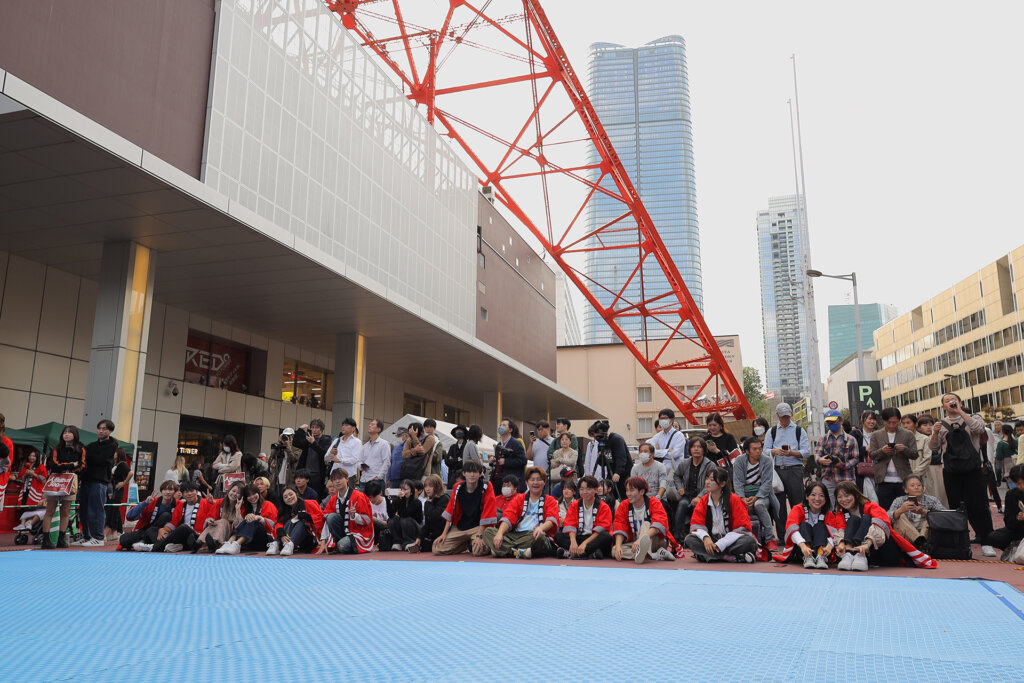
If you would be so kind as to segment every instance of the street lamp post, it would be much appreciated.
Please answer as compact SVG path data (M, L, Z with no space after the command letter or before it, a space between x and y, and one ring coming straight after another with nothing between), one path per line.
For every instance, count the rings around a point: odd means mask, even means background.
M857 338L857 351L858 381L864 381L865 377L863 353L862 330L859 309L859 302L856 273L854 272L844 275L830 275L822 273L820 270L807 270L807 276L812 278L821 277L851 281L853 289L854 303L854 319Z

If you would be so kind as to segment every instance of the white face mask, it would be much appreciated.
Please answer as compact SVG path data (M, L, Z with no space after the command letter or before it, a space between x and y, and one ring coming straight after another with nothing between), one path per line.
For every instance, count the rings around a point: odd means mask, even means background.
M502 491L503 495L507 497L512 495L513 493L513 488L510 486L503 486Z
M651 454L645 451L639 454L640 461L645 464L649 462L651 458Z
M759 436L763 436L764 435L766 430L763 426L755 426L753 431L755 435Z
M230 454L231 452L231 451L230 447L226 446L224 446L223 449L224 453Z
M664 429L668 429L671 425L671 420L667 419L668 418L664 418L659 421L660 428Z

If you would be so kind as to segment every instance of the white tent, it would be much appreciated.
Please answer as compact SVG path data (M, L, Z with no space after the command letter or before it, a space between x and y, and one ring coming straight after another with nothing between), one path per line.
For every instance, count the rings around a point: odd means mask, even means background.
M381 436L393 445L399 443L397 432L398 428L406 427L415 422L422 424L426 418L409 414L407 414L385 429ZM446 452L456 440L451 434L452 429L457 425L439 420L435 420L437 424L435 434L441 441ZM493 456L496 441L488 436L483 436L477 448L485 462L489 462Z

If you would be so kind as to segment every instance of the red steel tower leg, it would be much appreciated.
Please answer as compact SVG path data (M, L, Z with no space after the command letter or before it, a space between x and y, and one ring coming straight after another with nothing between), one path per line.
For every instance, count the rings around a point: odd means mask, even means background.
M395 74L411 99L423 107L429 122L460 146L476 168L480 184L492 186L495 199L533 235L691 424L700 422L698 415L716 411L740 419L753 417L752 410L675 265L538 0L450 0L446 3L421 0L324 0L354 34ZM584 273L585 254L606 249L628 255L628 272L614 277ZM604 225L585 227L585 216L593 214L596 193L620 208ZM705 369L708 377L696 389L672 383L674 372ZM685 339L688 357L679 357L673 341Z

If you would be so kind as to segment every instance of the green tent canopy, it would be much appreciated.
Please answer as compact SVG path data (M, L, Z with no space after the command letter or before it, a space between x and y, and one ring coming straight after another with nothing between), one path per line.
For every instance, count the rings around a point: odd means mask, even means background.
M30 446L43 453L47 453L59 443L61 434L64 428L63 424L55 422L51 422L23 429L7 429L6 434L15 445ZM96 441L98 437L94 432L81 429L79 431L81 442L85 445ZM131 456L134 452L134 445L123 441L119 441L120 446Z

